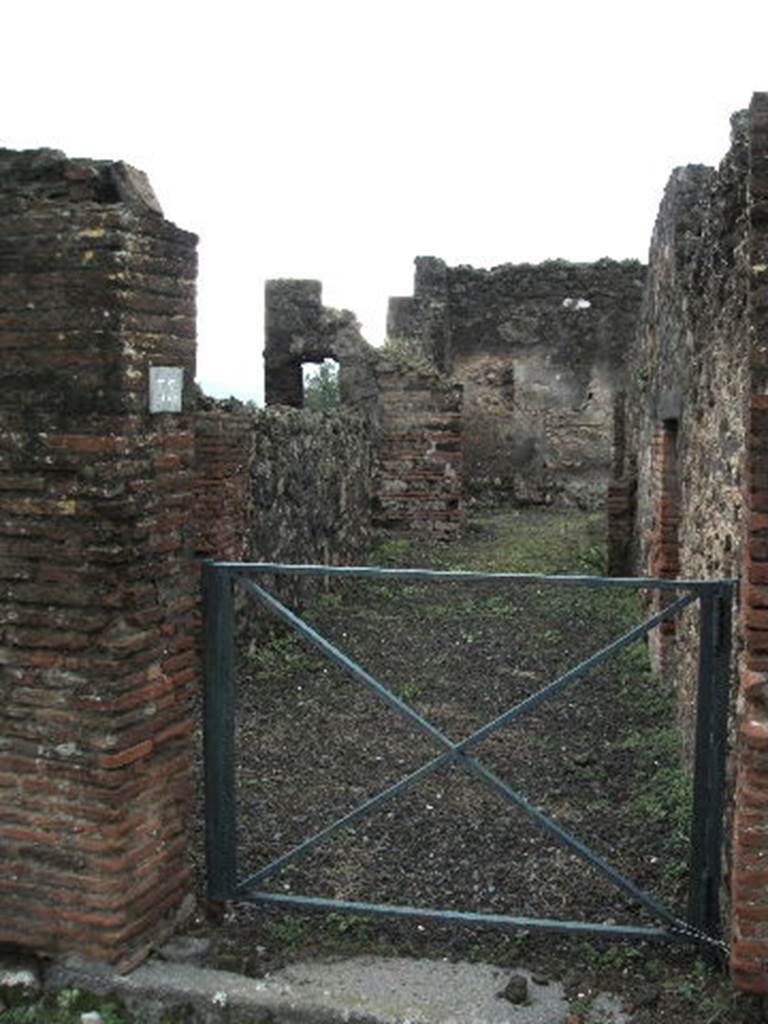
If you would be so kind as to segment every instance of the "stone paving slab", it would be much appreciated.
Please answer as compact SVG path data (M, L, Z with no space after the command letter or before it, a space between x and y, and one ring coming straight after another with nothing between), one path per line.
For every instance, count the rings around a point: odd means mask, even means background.
M489 965L375 957L357 957L344 960L307 962L291 965L260 980L180 963L152 961L123 976L104 967L75 957L55 964L46 972L46 988L56 990L70 986L119 999L146 1024L177 1019L188 1024L335 1024L568 1024L569 1005L560 983L536 984L528 971L514 971L528 980L529 1004L516 1006L500 996L513 972ZM630 1018L621 1011L619 1000L603 994L592 1005L590 1019L605 1024L629 1024Z

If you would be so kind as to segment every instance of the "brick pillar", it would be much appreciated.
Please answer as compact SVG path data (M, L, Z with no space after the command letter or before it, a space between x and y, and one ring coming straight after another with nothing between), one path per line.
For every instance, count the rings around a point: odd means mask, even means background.
M620 390L615 393L613 405L611 478L607 489L606 504L608 573L613 576L628 576L633 574L632 554L635 525L637 481L637 470L636 461L628 457L626 446L626 393Z
M654 499L654 524L650 539L649 554L649 572L652 577L670 579L678 577L680 570L680 558L678 532L680 505L677 446L677 420L663 420L656 428L652 451L652 483ZM676 631L675 620L664 622L649 635L649 651L655 670L663 674L668 670ZM660 610L674 598L668 593L656 591L653 596L653 611Z
M630 556L632 536L634 527L635 501L635 488L632 482L614 480L608 485L606 505L607 529L608 574L614 576L631 576L631 565Z
M191 885L185 859L186 825L191 809L191 692L199 671L193 633L198 571L188 553L192 539L192 433L189 412L195 361L195 238L164 220L144 176L123 164L69 160L54 151L0 152L0 697L0 940L48 953L77 952L124 966L139 961L162 934ZM182 412L148 413L148 378L151 366L183 370Z
M253 418L244 411L232 410L211 403L212 408L198 413L195 420L195 504L197 525L196 538L196 554L201 558L237 561L245 559L247 547L247 533L246 526L251 484L250 475L251 452L254 442Z
M737 988L768 994L768 833L765 828L768 809L768 725L765 708L768 697L768 481L768 395L752 395L748 415L747 481L745 491L748 509L744 549L739 624L744 647L739 676L739 693L737 699L737 741L731 861L731 970Z
M373 521L377 526L427 534L445 539L457 536L463 524L463 497L461 429L463 391L461 385L450 384L433 374L390 362L383 357L376 367L378 405L373 504Z

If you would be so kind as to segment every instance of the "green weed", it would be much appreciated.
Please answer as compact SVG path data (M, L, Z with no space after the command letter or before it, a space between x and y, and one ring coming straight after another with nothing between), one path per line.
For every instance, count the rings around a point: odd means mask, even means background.
M412 541L406 539L388 538L379 542L368 556L367 563L372 566L389 567L403 565L406 556L412 550Z
M439 603L434 603L423 606L420 610L425 617L431 619L440 619L460 616L461 613L456 610L455 606L449 604Z
M305 916L294 914L285 914L281 919L271 923L271 929L278 940L287 945L299 944L305 940L309 931L309 924Z
M700 959L694 963L692 972L684 978L669 985L669 990L674 992L678 997L688 1002L700 1006L707 1016L715 1020L719 1020L722 1013L730 1007L730 996L725 986L716 988L713 992L706 993L702 990L715 979L715 972L711 966Z
M678 731L673 728L664 728L655 730L634 731L617 745L619 749L629 750L638 752L646 762L653 763L659 760L671 761L677 758L680 743Z
M608 557L605 545L592 544L587 546L579 553L578 558L579 566L584 570L586 574L596 576L608 576Z
M416 598L425 594L429 588L424 584L418 583L408 583L396 578L389 578L372 584L365 592L376 596L398 601L407 598Z
M421 691L421 687L417 684L413 682L406 682L400 689L400 695L403 700L408 701L412 701L420 695Z
M332 912L327 915L327 924L340 935L345 937L362 939L367 937L370 932L373 922L371 918L365 916Z
M617 656L617 662L620 668L622 676L633 680L637 677L648 677L652 675L647 647L645 643L640 641L622 649Z
M571 999L569 1004L570 1014L580 1024L588 1024L589 1018L589 1014L595 999L595 993L590 993L581 994Z
M500 618L513 617L517 614L517 609L506 596L499 594L486 599L483 604L483 611L487 614Z
M554 629L543 630L539 635L541 642L548 645L556 644L562 642L562 634L558 631Z
M664 765L658 767L653 776L637 795L635 801L638 810L649 817L658 820L667 822L681 833L687 834L690 828L691 820L692 785L688 773L676 765Z
M612 943L598 955L598 964L606 968L623 971L636 964L645 960L646 952L635 945L630 945L626 943Z
M646 779L631 799L636 811L648 819L665 823L667 830L662 873L669 882L674 883L685 877L688 871L687 854L688 839L692 822L692 780L681 759L680 736L676 728L667 728L634 731L619 744L619 748L632 751L640 761Z
M310 668L314 662L304 647L298 635L287 631L276 636L264 643L259 644L251 653L251 658L255 669L265 674L274 674Z

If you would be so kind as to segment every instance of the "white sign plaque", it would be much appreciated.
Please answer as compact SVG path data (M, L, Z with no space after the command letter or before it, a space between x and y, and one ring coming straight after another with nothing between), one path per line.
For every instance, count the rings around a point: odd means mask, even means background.
M149 370L149 413L180 413L182 409L183 377L183 368L174 367L151 366Z

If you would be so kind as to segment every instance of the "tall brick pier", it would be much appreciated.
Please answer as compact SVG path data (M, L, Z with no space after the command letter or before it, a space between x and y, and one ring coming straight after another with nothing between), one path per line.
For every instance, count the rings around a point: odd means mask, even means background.
M194 375L196 238L165 221L143 175L124 164L66 159L56 151L0 152L0 777L0 940L46 952L75 951L125 966L139 959L164 930L190 887L184 863L185 827L191 801L190 691L197 674L193 629L197 582L191 548L193 434L188 412ZM150 374L155 380L156 413L149 412Z

